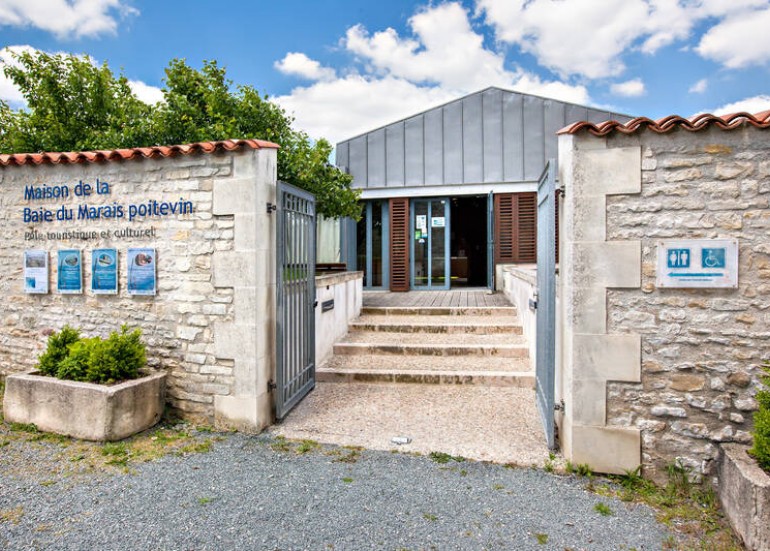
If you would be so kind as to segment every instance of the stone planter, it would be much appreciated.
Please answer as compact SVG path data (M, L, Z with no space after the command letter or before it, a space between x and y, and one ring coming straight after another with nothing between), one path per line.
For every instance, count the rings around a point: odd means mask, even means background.
M4 417L7 422L34 424L42 431L52 432L85 440L104 441L113 441L122 439L153 426L162 416L165 400L165 387L166 373L154 373L144 377L109 386L96 384L63 380L52 377L38 375L33 372L25 374L15 374L7 376L4 397Z
M742 538L746 548L752 551L763 551L770 550L770 478L747 453L748 446L736 444L725 444L721 447L718 476L719 480L718 494L725 514L736 532Z

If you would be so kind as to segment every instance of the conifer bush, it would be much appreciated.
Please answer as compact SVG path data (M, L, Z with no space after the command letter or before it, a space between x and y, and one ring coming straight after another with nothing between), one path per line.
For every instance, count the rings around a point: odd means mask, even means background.
M43 374L69 380L108 384L139 377L139 370L146 365L146 347L141 341L141 332L138 328L130 332L127 326L123 325L120 332L112 332L107 339L81 337L79 331L66 325L60 332L50 335L46 350L39 358L38 370Z
M765 375L760 378L763 385L763 389L757 393L758 410L754 414L754 442L750 452L762 469L770 473L770 362L766 362L763 368Z

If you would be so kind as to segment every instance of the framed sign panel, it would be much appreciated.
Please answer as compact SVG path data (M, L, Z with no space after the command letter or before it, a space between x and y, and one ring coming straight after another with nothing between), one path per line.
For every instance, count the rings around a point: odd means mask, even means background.
M118 254L117 249L108 248L92 249L91 266L91 289L94 294L117 294L118 288Z
M738 288L738 242L734 239L694 239L692 240L666 240L657 242L657 270L656 285L661 288Z
M83 287L83 279L82 258L81 251L77 249L60 249L57 255L57 289L59 293L66 294L77 294L82 293Z
M49 258L48 251L42 250L26 250L24 253L24 287L25 293L32 294L47 294L49 291Z
M157 286L156 275L156 250L152 248L128 248L127 261L128 265L127 270L127 290L130 295L155 295Z

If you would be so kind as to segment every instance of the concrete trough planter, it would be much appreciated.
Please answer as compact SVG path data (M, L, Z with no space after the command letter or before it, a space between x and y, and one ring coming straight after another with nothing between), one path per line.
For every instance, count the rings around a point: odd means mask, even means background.
M721 448L718 477L719 481L718 493L724 512L736 532L742 539L747 549L753 551L770 551L770 476L762 470L747 452L748 446L736 444L723 444Z
M104 385L63 380L52 377L38 375L34 372L25 374L15 374L7 376L3 405L4 417L7 422L34 424L41 430L92 441L114 441L122 439L155 425L161 418L164 406L166 373L155 373L136 379L113 385Z

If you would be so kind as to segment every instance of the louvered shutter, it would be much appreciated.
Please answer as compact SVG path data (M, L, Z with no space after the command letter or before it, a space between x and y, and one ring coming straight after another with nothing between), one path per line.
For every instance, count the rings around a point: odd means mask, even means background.
M495 264L516 263L536 263L537 231L537 193L508 193L494 195L495 235Z
M401 292L409 291L409 202L408 198L396 198L389 201L390 222L390 291Z

